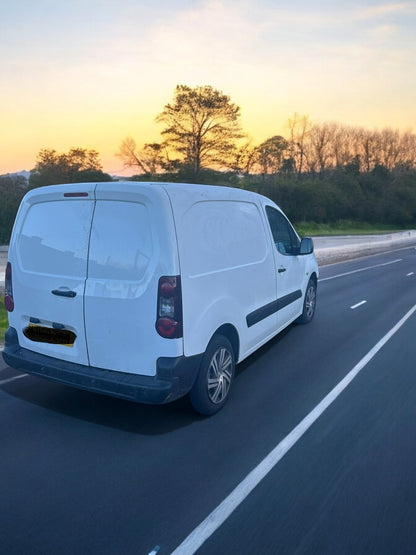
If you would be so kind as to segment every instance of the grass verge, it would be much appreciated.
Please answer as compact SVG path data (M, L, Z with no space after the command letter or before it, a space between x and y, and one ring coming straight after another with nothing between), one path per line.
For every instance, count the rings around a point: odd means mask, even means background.
M340 220L340 221L332 223L301 222L293 225L300 236L325 236L348 235L385 234L401 230L399 230L381 224L377 225L374 225L363 222L357 222L346 220Z

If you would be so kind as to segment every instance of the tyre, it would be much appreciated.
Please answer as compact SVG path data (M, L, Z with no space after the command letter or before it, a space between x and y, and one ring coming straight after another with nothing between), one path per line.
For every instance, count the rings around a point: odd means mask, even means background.
M303 307L303 311L300 317L296 321L297 323L304 324L309 323L313 318L315 313L316 305L316 300L317 290L316 281L310 278L306 289Z
M230 342L225 336L219 335L215 335L210 342L203 357L197 379L190 393L190 397L193 408L199 413L203 415L211 415L219 411L225 404L228 399L234 376L235 368L235 357L233 349Z

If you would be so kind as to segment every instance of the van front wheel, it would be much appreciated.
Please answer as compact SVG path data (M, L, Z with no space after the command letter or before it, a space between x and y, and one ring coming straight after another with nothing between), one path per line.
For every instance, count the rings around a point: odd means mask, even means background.
M315 313L316 305L316 299L317 289L315 280L310 279L308 283L304 298L303 311L300 317L296 321L297 323L304 324L309 323L313 318Z
M196 411L203 415L211 415L219 411L227 401L233 381L235 369L235 358L233 349L230 342L225 336L219 335L215 335L210 342L203 357L197 379L190 393L190 397L192 405Z

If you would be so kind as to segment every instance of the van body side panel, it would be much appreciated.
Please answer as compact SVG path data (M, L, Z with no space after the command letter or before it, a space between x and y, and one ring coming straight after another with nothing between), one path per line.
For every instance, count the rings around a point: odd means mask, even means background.
M89 252L88 275L85 293L85 319L88 351L91 366L115 371L152 376L156 374L156 362L159 357L176 357L183 354L182 339L167 340L162 338L155 329L158 282L161 275L175 275L179 273L175 232L173 224L170 203L163 189L137 185L127 189L115 184L98 185L96 193L97 200L93 220Z
M230 194L219 190L217 200L195 199L182 214L176 206L174 211L178 237L183 287L186 292L183 302L184 318L184 351L187 356L205 351L208 343L215 331L223 324L232 324L238 332L240 343L240 355L255 348L266 337L271 337L275 332L277 325L276 313L271 314L259 321L256 326L247 327L246 316L257 308L276 300L276 279L273 255L259 207L253 199L238 194L232 198L221 198L221 194Z
M87 266L88 245L94 202L94 183L76 187L83 196L73 198L64 196L68 191L68 187L45 188L27 194L19 211L9 251L9 259L12 265L15 308L9 315L9 322L17 331L20 345L24 348L46 355L81 364L89 364L86 346L83 312L83 303ZM64 341L66 335L69 335L76 340Z

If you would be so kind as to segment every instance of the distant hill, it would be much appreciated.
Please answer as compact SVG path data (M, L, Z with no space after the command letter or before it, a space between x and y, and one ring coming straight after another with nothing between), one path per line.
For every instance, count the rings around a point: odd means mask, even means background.
M28 183L30 175L30 171L22 170L23 171L10 173L2 174L1 173L0 177L16 177L18 176L23 177Z

